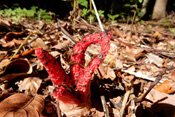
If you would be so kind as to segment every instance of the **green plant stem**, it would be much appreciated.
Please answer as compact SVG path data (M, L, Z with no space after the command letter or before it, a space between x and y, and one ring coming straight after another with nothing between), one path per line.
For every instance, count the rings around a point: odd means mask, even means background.
M94 8L97 19L99 24L102 31L104 31L104 29L102 25L101 21L99 17L99 15L97 11L96 4L95 6L94 0L91 0L92 4Z
M1 67L0 71L2 71L4 67L8 65L8 64L17 54L23 46L28 40L33 33L32 33L28 35L24 42L20 45L18 49L9 60L10 61L8 61Z

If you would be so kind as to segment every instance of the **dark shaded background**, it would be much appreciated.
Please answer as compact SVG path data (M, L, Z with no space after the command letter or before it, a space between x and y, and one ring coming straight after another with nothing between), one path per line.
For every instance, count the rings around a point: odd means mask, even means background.
M46 9L47 11L51 11L57 14L57 17L62 18L69 15L69 11L73 9L72 8L71 3L74 3L69 1L55 0L0 0L0 8L2 9L7 8L11 8L16 2L22 8L24 7L30 9L32 5L33 6L37 6L42 9ZM95 0L95 1L97 8L105 11L105 15L106 17L108 13L113 14L119 14L122 12L128 13L128 16L130 12L131 14L131 10L130 8L126 9L127 8L123 7L125 5L123 4L129 3L130 0ZM147 9L148 9L148 12L144 18L148 19L149 15L153 14L152 13L153 8L155 1L156 0L150 0L150 2ZM175 11L175 0L169 0L168 3L167 7L167 11L170 12ZM141 4L138 4L138 8L141 8Z

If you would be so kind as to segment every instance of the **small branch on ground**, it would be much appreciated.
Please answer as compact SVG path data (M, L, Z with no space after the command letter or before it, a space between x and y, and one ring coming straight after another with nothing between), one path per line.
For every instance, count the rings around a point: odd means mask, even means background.
M152 82L149 88L144 95L140 98L136 98L135 101L137 103L141 102L145 100L149 101L146 99L147 94L157 85L162 78L162 76L167 72L165 71L170 69L166 69L161 72L160 73L154 82Z

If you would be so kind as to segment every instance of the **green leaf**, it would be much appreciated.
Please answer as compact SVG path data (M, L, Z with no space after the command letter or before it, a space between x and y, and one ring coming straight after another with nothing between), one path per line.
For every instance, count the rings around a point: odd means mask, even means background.
M119 17L120 15L119 14L111 15L112 14L107 14L107 15L110 19L115 20L115 18Z
M139 0L139 3L142 3L143 0Z
M98 12L99 16L104 17L104 10L98 10Z
M81 16L83 17L87 16L90 12L90 10L88 9L83 9L82 12Z
M2 10L0 10L0 15L3 15L4 13L4 11Z
M78 0L78 3L82 6L86 7L87 8L88 7L88 3L87 0Z

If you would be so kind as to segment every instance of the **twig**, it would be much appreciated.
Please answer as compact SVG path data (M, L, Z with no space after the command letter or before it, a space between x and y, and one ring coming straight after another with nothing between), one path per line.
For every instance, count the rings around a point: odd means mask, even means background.
M153 86L156 86L162 78L162 77L165 73L167 69L168 70L167 68L166 70L162 71L159 75L155 80L156 81L152 82L149 88L144 95L140 98L136 98L135 101L137 103L141 102L141 101L145 100L145 98L150 91L155 87Z
M90 0L92 1L92 4L94 8L97 19L99 24L102 31L104 31L104 29L102 25L101 21L98 14L96 6L94 2L94 0Z
M130 94L130 90L129 90L125 93L124 98L122 104L122 106L120 110L120 117L123 117L124 112L126 105L128 99Z
M72 34L71 36L62 26L61 28L60 20L58 20L58 27L60 27L62 32L67 36L70 38L68 38L73 44L77 43L73 40Z

